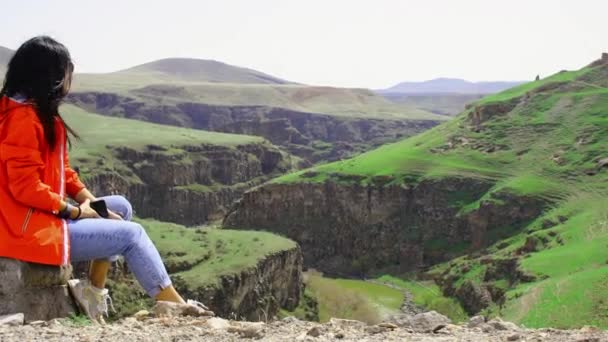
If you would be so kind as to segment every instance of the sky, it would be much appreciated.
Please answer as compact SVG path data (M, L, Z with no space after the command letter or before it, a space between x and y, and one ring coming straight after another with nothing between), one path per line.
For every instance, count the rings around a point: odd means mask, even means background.
M577 69L599 58L602 52L608 52L607 0L260 0L122 1L42 0L4 1L0 17L0 45L14 49L33 35L47 34L66 44L70 50L78 72L111 72L162 58L181 57L212 59L261 71L287 80L309 84L348 87L385 88L403 81L419 81L442 77L462 78L474 81L493 80L529 80L539 74L543 77L564 69Z

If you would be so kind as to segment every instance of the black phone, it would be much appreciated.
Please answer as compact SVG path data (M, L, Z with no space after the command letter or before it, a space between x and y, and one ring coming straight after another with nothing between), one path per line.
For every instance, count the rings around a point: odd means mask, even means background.
M90 207L94 210L103 218L108 218L109 215L105 200L95 200L97 201L90 202Z

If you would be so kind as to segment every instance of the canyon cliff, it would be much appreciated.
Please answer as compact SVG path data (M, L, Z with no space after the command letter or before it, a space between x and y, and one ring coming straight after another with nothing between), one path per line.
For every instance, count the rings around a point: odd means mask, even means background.
M186 225L197 225L220 219L233 202L241 196L244 191L268 179L291 169L296 161L288 154L267 143L254 143L235 147L212 145L169 147L150 145L141 150L123 146L111 148L114 159L122 164L124 169L117 171L103 166L110 161L98 159L99 169L92 173L85 173L83 177L86 184L95 194L122 194L129 198L139 217L151 217L164 221L174 222ZM77 160L71 163L78 166Z
M311 163L338 160L370 149L374 147L422 132L440 123L435 120L409 120L389 118L366 118L330 115L297 111L288 109L264 106L229 106L166 100L159 93L147 94L143 97L135 96L125 96L114 93L94 92L78 92L69 95L68 102L99 114L142 120L157 123L220 132L260 136Z
M473 202L478 200L492 187L492 183L472 179L450 178L413 184L392 184L391 177L376 177L370 185L362 185L355 182L348 184L329 181L317 183L270 184L245 193L243 198L234 206L223 222L226 227L269 230L286 236L298 242L302 247L305 265L336 275L363 276L378 269L389 268L403 272L425 268L469 251L481 249L509 232L502 231L501 227L519 227L540 214L543 203L537 199L506 194L494 194L494 199L480 201L479 207L468 212L461 212L462 201Z
M297 307L303 290L302 267L302 256L299 246L272 254L260 259L255 267L245 269L238 273L230 275L221 276L214 285L194 288L177 275L172 277L178 292L189 298L198 298L213 310L218 316L222 317L253 321L268 321L276 317L281 309L292 311Z

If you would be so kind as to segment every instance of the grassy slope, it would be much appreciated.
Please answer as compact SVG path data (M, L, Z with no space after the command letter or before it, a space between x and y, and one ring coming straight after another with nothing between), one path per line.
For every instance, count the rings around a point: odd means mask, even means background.
M110 117L94 114L72 105L64 105L61 109L64 118L69 125L78 132L82 139L81 141L75 141L70 152L70 157L73 164L80 166L85 173L101 171L108 171L121 170L123 166L119 161L111 157L111 150L106 146L127 146L138 150L148 145L155 145L167 148L167 153L178 151L180 146L209 144L227 146L234 146L251 143L261 143L265 140L258 137L210 132L155 124L134 120ZM104 162L101 167L97 163L101 158Z
M370 323L374 323L393 314L398 314L404 299L404 291L412 293L414 302L430 310L438 311L450 317L453 321L458 322L466 320L467 316L456 300L444 296L433 282L420 282L410 281L386 275L372 281L349 279L326 278L319 274L312 272L308 272L305 277L307 290L319 302L319 318L322 323L332 317L361 320Z
M388 275L385 275L378 278L376 281L391 285L394 287L402 289L412 294L414 303L427 309L436 311L445 315L455 322L464 322L468 317L462 307L455 299L444 296L439 288L434 282L428 281L414 281Z
M194 229L175 224L150 220L139 220L157 247L166 265L186 265L187 270L176 273L193 288L216 284L220 276L233 274L254 266L264 257L273 253L293 248L296 246L295 242L267 232L226 230L214 228L206 228Z
M521 97L520 104L507 114L494 116L479 133L471 130L467 111L452 121L412 138L382 147L349 160L324 165L314 168L315 173L299 172L279 178L274 182L321 182L341 174L362 175L369 179L378 175L390 175L398 181L416 181L422 179L452 176L491 179L496 183L485 198L496 192L501 191L550 199L554 205L544 216L533 222L521 233L503 242L502 250L495 246L489 249L494 258L509 257L516 248L522 246L527 236L550 237L546 248L522 260L523 269L541 276L539 281L508 288L505 308L490 308L489 313L499 314L529 326L548 326L567 327L593 324L608 327L608 311L606 303L608 272L608 223L608 171L597 169L597 159L608 157L608 65L570 72L563 72L537 82L531 82L480 100L479 106L509 101ZM461 258L452 263L456 265L469 263L470 269L459 276L479 282L485 266ZM491 154L472 147L476 144L501 147ZM450 147L448 143L465 137L468 143ZM463 210L473 210L480 202L463 204ZM546 220L556 222L550 229L542 229ZM553 85L562 84L561 88L542 90ZM448 264L437 267L437 271L447 268ZM560 215L568 219L563 222L558 219ZM588 176L589 171L599 172Z
M465 105L475 101L485 96L481 94L411 94L390 93L381 95L393 102L402 104L439 114L453 116L457 115L465 109Z
M319 319L322 323L328 321L331 317L350 319L357 319L371 324L376 323L389 316L398 313L404 297L402 291L384 285L371 283L361 280L327 278L315 272L308 272L305 277L306 288L317 301L319 305Z
M368 90L362 89L335 88L288 84L261 84L226 82L222 83L190 80L154 72L125 72L105 74L76 74L74 81L74 91L100 91L117 93L126 96L135 97L142 102L160 98L164 101L172 102L198 102L215 105L246 106L258 105L284 108L292 110L341 116L380 118L446 120L445 116L433 114L427 111L404 105L394 103Z

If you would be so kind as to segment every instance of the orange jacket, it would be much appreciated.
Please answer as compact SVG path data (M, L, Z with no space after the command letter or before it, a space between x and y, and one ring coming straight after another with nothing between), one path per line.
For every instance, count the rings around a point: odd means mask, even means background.
M44 137L43 127L36 114L32 105L18 102L5 96L0 99L0 256L18 259L25 261L53 265L64 265L69 263L69 237L66 221L56 216L60 208L60 202L67 195L74 197L84 186L75 171L70 168L66 148L66 131L62 122L57 118L56 131L57 143L55 148L51 150Z

